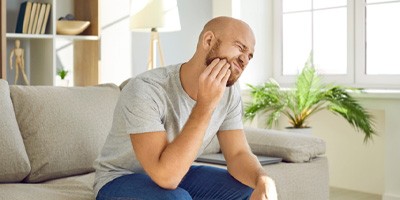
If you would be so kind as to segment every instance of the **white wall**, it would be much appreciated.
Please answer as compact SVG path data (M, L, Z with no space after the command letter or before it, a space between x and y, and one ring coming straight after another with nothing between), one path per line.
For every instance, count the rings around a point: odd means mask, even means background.
M132 45L131 32L129 29L130 0L119 0L118 3L108 0L101 0L101 36L102 34L101 43L101 60L100 83L111 83L120 84L126 79L132 76Z
M400 93L398 92L395 94L385 94L379 93L365 97L364 95L362 99L366 106L372 109L378 109L384 111L384 124L383 122L384 130L383 135L385 143L384 144L384 154L380 156L384 157L384 189L383 200L400 200L400 132L400 125L399 121L398 114L400 110Z
M240 18L241 16L241 10L240 8L241 4L241 0L214 0L212 1L212 5L213 13L212 11L213 17L224 16L228 16L236 18Z

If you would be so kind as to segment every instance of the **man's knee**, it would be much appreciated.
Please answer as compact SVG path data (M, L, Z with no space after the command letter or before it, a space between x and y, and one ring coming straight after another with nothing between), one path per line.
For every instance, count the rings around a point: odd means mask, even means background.
M178 188L174 190L165 190L160 188L160 190L155 190L151 192L142 192L138 191L138 192L127 194L115 194L111 195L99 194L96 198L96 200L122 200L120 199L129 200L192 200L192 198L189 193L185 190L181 188Z
M192 198L188 192L184 189L179 187L174 190L167 190L160 187L152 181L148 175L144 174L133 174L129 175L126 175L118 178L105 185L100 191L96 199L99 200L116 200L123 199L130 200L128 199L137 200L175 200L191 200Z
M188 173L183 180L179 186L185 189L196 199L248 199L252 193L253 189L243 184L230 175L228 171L225 169L207 166L192 166Z

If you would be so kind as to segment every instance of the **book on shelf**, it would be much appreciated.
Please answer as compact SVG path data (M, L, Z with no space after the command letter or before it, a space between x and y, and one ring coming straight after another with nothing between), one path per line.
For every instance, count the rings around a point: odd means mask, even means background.
M32 32L30 33L35 34L36 32L37 25L40 9L42 4L41 3L37 3L37 5L34 19L32 28Z
M46 8L46 4L44 2L42 5L41 3L40 10L38 16L38 20L36 28L34 34L40 34L44 18Z
M29 22L31 10L32 8L32 2L28 1L27 2L24 18L23 25L23 29L22 33L27 33L28 29Z
M26 1L22 3L21 2L17 20L15 33L23 33L23 31L27 29L27 26L31 9L32 3L28 1Z
M27 33L30 34L32 33L32 29L36 12L37 4L36 2L33 2L32 5L31 13L29 19L28 29Z
M47 5L46 3L46 8L44 17L43 22L41 29L40 34L45 34L45 32L49 18L49 16L51 8L51 4L49 2Z

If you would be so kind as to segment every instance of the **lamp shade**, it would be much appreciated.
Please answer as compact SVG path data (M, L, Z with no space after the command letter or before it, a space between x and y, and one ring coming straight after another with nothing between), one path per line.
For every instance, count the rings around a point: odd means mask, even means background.
M159 32L163 32L178 31L181 29L178 8L176 0L132 0L131 11L131 17L130 26L132 31L150 31L154 28Z

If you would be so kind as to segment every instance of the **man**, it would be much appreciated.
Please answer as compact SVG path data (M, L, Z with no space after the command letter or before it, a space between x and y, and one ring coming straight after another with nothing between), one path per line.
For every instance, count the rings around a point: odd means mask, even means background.
M103 149L95 164L96 170L95 190L98 200L113 199L252 199L277 199L275 185L265 172L255 156L251 153L243 131L240 93L235 83L253 56L255 41L254 35L250 27L242 21L227 17L219 17L213 19L206 24L200 35L196 51L193 57L187 63L148 71L131 80L124 88L116 107L112 129ZM227 163L228 170L204 166L192 166L194 160L200 155L216 134Z

